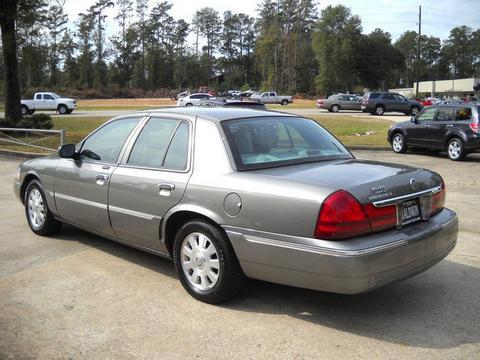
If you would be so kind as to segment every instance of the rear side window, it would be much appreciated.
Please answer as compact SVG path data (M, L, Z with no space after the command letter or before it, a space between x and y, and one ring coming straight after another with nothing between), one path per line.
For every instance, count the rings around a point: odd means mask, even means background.
M371 93L369 98L372 99L374 99L379 98L380 94L381 93Z
M42 98L42 94L37 94L36 96L36 100L41 100Z
M163 167L163 164L168 147L176 130L180 123L180 120L151 118L147 123L138 137L131 152L127 163L134 166L155 168L159 168Z
M456 113L455 120L458 121L462 121L471 120L472 116L472 109L469 107L460 107L456 109Z
M442 107L438 109L438 112L436 117L436 121L453 121L455 118L455 112L453 108L444 108Z

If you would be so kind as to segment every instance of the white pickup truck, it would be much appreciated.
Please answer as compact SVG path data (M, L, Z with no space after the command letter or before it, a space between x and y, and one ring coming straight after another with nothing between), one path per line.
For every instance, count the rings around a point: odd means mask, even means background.
M61 114L69 114L77 107L76 100L68 98L63 98L56 94L52 92L36 92L34 96L33 100L21 100L22 114L24 115L33 114L37 110L53 110L57 111Z
M293 102L293 100L292 96L281 96L276 94L278 93L274 92L263 92L265 93L257 94L253 94L250 99L256 99L262 103L267 104L275 104L288 105L288 104Z

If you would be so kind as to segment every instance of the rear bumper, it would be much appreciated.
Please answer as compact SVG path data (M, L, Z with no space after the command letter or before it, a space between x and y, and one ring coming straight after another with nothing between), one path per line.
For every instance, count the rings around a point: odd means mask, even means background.
M405 228L342 241L326 241L308 238L295 237L224 226L245 274L249 277L282 284L337 293L353 294L367 291L414 275L426 270L447 256L456 244L458 229L458 219L453 211L445 209L426 222L422 222Z
M480 151L480 134L472 134L467 136L467 140L465 143L465 149L470 152L475 152Z

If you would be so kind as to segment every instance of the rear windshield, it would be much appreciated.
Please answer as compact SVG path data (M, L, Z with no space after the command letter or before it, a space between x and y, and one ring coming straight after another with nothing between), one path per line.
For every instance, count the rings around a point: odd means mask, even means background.
M293 117L261 117L253 118L232 120L221 122L238 170L258 169L310 162L353 158L340 142L313 120Z

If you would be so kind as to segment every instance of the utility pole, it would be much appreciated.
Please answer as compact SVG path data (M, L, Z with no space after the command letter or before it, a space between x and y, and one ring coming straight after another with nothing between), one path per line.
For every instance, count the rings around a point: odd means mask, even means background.
M418 30L417 50L417 55L416 74L416 90L415 95L418 100L419 86L419 72L420 58L421 38L421 5L419 5L419 11Z

